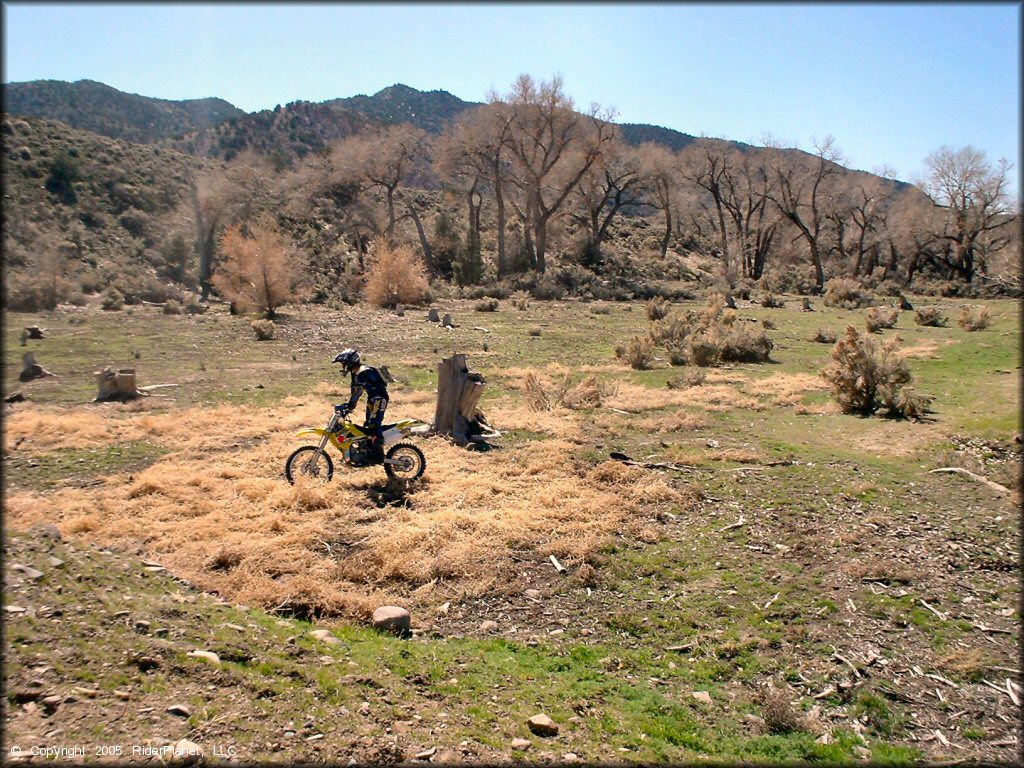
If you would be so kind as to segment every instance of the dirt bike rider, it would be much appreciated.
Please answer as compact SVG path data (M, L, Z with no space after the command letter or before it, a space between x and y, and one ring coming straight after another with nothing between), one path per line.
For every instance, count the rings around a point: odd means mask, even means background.
M338 354L332 362L342 364L342 375L348 373L351 378L351 395L348 403L335 405L335 411L341 416L345 416L354 409L364 390L367 395L365 423L361 429L371 435L372 458L374 463L381 463L385 460L384 443L381 427L389 400L386 381L377 369L369 366L362 365L358 350L347 348Z

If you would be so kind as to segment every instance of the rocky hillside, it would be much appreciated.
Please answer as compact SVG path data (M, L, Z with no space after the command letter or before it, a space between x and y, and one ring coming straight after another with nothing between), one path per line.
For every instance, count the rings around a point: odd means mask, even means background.
M467 109L480 105L464 101L443 90L421 91L402 84L396 84L380 91L372 96L361 95L337 99L326 104L360 112L386 124L410 123L432 133L440 133L449 122Z
M294 102L285 106L231 118L217 125L191 134L170 144L177 149L193 154L230 160L243 151L253 150L272 158L281 166L308 154L322 151L332 143L368 129L380 122L362 112L329 103Z
M219 98L173 101L125 93L99 82L82 80L71 83L60 81L44 80L4 84L4 112L13 115L29 115L62 122L74 128L132 142L148 143L205 129L231 118L245 115L244 111Z
M3 121L3 185L5 220L3 239L3 265L9 277L23 269L38 270L41 257L56 252L66 253L81 270L78 275L85 287L99 290L129 267L155 267L164 261L163 249L174 218L187 202L191 174L209 166L209 162L158 146L121 141L69 127L61 122L39 118L6 116Z

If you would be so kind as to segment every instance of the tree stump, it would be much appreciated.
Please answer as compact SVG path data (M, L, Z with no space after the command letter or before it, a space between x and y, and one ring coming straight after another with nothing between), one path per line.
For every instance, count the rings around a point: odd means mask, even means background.
M38 364L36 360L34 352L27 352L23 354L22 360L23 368L18 377L20 382L27 382L38 378L49 377L55 377L55 374L48 371Z
M428 312L428 316L427 318L429 322L439 322L440 318L438 310L435 308L430 308Z
M459 445L485 442L485 436L497 436L477 407L486 382L481 374L468 369L465 354L456 354L442 360L438 367L438 388L437 401L432 431L437 434L449 436Z
M112 368L108 367L101 371L97 371L98 392L95 402L103 402L115 400L122 401L130 400L147 394L138 389L136 381L136 373L134 368L124 368L115 372Z

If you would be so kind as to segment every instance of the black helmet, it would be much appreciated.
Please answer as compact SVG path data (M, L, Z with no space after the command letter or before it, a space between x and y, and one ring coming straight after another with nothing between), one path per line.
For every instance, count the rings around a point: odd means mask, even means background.
M347 348L341 352L334 358L333 362L342 364L344 368L349 369L357 368L360 364L360 357L358 351L351 348Z

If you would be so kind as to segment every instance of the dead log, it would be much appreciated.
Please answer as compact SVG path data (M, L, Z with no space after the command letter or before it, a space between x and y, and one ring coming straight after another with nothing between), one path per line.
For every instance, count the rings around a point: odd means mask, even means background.
M438 367L438 388L436 408L432 428L433 433L451 437L458 445L485 442L487 437L498 437L477 407L486 382L481 374L468 369L465 354L455 354L442 360Z
M135 368L129 368L120 369L115 372L110 366L100 371L95 372L98 384L98 393L95 399L96 402L119 401L131 400L141 396L148 396L148 393L137 388Z
M989 479L965 469L957 467L945 467L936 469L930 471L930 473L955 473L964 475L987 486L998 493L1007 495L1011 493L1010 489Z
M23 368L18 377L20 382L27 382L38 378L49 377L55 377L55 374L48 371L38 364L36 360L34 352L24 352L22 359Z

